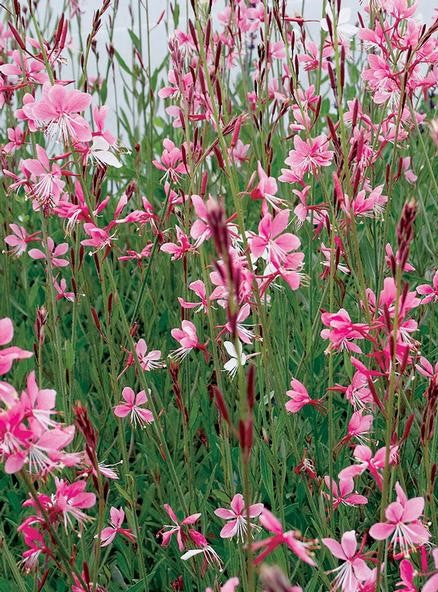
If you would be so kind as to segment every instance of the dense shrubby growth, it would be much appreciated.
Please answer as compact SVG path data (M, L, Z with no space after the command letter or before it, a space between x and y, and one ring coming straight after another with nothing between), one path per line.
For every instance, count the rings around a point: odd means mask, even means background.
M438 254L436 246L438 119L434 119L438 70L438 21L422 24L410 0L370 0L356 17L338 0L320 1L320 23L292 10L284 0L195 1L183 15L177 1L167 3L154 23L147 0L128 0L130 50L123 53L114 40L120 2L104 0L85 31L80 1L9 0L1 5L0 46L1 161L3 172L0 205L2 235L0 325L0 547L0 590L89 592L181 590L294 592L319 590L432 592L438 590L438 526L436 497L438 373L437 350ZM168 35L168 54L160 68L152 70L153 34Z

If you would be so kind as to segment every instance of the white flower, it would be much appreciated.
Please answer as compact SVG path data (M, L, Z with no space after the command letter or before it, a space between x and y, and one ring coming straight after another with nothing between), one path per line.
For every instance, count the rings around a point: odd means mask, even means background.
M101 136L95 136L90 150L91 154L99 164L103 164L119 168L123 165L110 150L110 144Z
M228 372L231 378L235 378L234 377L237 371L238 365L244 366L247 360L247 356L243 353L242 349L242 345L240 341L236 342L238 343L237 347L238 353L233 343L229 341L225 341L224 346L230 358L224 365L224 370Z
M354 35L355 35L357 31L357 27L349 23L351 15L351 8L341 8L338 17L337 31L338 37L344 39L348 39ZM334 16L330 5L328 3L327 7L326 12L332 24L334 24ZM324 31L328 32L328 27L327 22L325 18L320 20L321 27Z

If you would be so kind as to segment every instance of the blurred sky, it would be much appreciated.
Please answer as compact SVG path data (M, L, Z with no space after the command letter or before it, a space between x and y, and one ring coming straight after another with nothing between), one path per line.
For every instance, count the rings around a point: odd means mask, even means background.
M145 0L119 0L119 6L115 23L114 46L123 58L130 64L132 56L132 45L128 30L133 27L130 7L134 7L135 19L134 31L138 36L139 10L141 20L142 38L145 39L146 25ZM149 0L149 19L151 31L151 66L153 70L162 63L167 51L167 36L164 19L156 26L158 19L164 10L169 22L173 22L169 8L170 0ZM310 26L310 35L319 35L321 13L323 4L322 0L288 0L288 14L302 14L302 8L304 4L304 16L308 19L313 19L317 22ZM90 29L94 11L102 5L102 0L79 0L82 11L82 34L84 43ZM438 0L417 0L417 18L429 24L433 21L435 11L438 7ZM108 40L107 25L109 15L105 15L101 29L98 34L97 39L101 73L104 69L107 54L105 45ZM350 20L351 24L357 23L357 13L360 9L363 14L363 2L359 0L342 0L342 7L350 9L351 13ZM115 132L115 105L112 85L110 85L107 103L110 108L110 114L107 122ZM76 20L73 19L71 28L73 45L73 51L79 53L80 45ZM179 27L184 29L186 22L186 7L190 4L189 0L178 0L181 11ZM91 75L95 74L94 56L90 56L88 71ZM214 9L217 13L225 6L225 0L216 0ZM167 76L167 72L163 71L157 85L157 93ZM75 77L68 65L64 73L65 77ZM121 106L126 105L122 95L119 99ZM146 60L145 40L143 48L143 59ZM113 1L108 12L112 12Z
M138 0L119 0L119 7L117 15L115 30L115 45L118 51L123 55L125 51L129 51L131 45L128 30L131 26L131 20L129 6L132 5L137 8ZM152 49L151 54L152 66L160 64L167 50L167 42L164 23L162 23L152 31L151 36ZM288 11L291 15L295 10L298 14L302 13L302 6L304 3L304 15L310 19L321 19L322 0L288 0ZM417 16L429 24L433 18L434 10L438 8L438 0L417 0ZM93 13L97 8L101 6L102 0L80 0L80 5L84 12L83 17L85 22L82 30L88 32ZM155 24L163 10L168 11L169 0L149 0L150 24ZM363 3L358 0L342 0L342 6L351 10L351 20L353 24L357 20L356 16L358 11ZM180 23L185 24L185 7L189 0L180 0L181 12ZM225 0L216 0L215 10L219 10L225 4ZM145 31L146 26L144 9L140 9L143 21L142 25ZM103 27L97 38L103 40L106 33ZM144 6L146 0L140 0ZM136 13L136 21L138 24L138 18Z

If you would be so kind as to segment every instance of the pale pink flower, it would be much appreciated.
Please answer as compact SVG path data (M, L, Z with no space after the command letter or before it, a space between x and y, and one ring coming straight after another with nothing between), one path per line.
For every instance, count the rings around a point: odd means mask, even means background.
M28 233L25 228L15 223L11 223L8 227L12 230L12 234L5 236L5 243L12 247L11 253L18 257L25 253L27 249L27 245L31 242L39 240L40 231L30 234Z
M215 201L210 197L206 202L198 195L192 195L191 199L197 218L192 225L190 231L190 235L195 241L194 247L197 248L212 236L212 230L208 218L209 212L209 208L214 206ZM237 239L237 227L231 223L233 216L226 221L228 230L231 238Z
M383 540L391 537L390 542L395 551L399 546L402 553L407 556L411 550L417 546L426 544L430 538L430 533L420 520L424 507L424 497L417 497L409 500L397 481L395 488L397 495L396 501L389 504L385 511L386 522L376 523L371 527L369 532L372 537L377 540Z
M298 179L302 179L306 173L310 171L315 172L320 167L330 166L333 156L333 151L327 150L328 138L324 133L313 139L302 140L298 134L294 138L294 150L290 151L284 163L289 166L294 175L296 175ZM282 170L283 175L279 179L290 183L290 179L287 176L288 169Z
M15 346L11 346L0 350L0 375L6 374L11 368L14 360L28 358L32 356L32 352L24 350ZM10 318L6 317L1 319L0 320L0 346L3 346L7 344L12 340L14 333L13 324Z
M49 428L58 425L50 418L55 412L56 391L53 389L40 389L36 383L35 372L32 371L27 378L26 390L22 392L20 399L23 411L29 422L30 427L33 429L34 433L38 432L41 433Z
M35 59L29 58L22 52L18 50L12 50L12 63L4 64L0 66L0 72L7 76L15 76L21 79L22 82L26 84L30 83L43 84L48 81L48 76L45 70L45 66L43 62Z
M150 257L153 249L153 244L154 243L150 242L139 252L129 249L126 250L125 255L119 256L118 259L120 261L137 261L138 266L141 268L143 260Z
M38 122L34 115L32 110L35 102L35 99L32 94L26 93L23 97L23 103L22 108L17 109L15 112L15 116L19 121L23 121L27 122L29 130L33 132L37 131L38 127Z
M135 536L130 529L124 528L122 527L125 517L125 513L122 507L119 508L111 507L110 512L110 526L105 527L100 533L101 547L109 546L115 538L117 534L124 536L131 542L135 542L136 537Z
M326 247L322 242L320 250L326 260L321 263L325 269L321 275L322 279L330 275L331 269L333 266L334 270L338 270L345 274L349 274L350 270L348 266L340 262L340 257L343 252L343 249L338 236L335 236L335 242L337 244L333 250L333 255L331 247Z
M188 353L194 349L199 349L205 352L205 345L201 344L198 338L196 328L194 324L187 320L183 320L180 328L175 328L171 330L171 334L174 339L180 343L180 347L172 352L169 356L179 359L184 359L188 354Z
M398 250L394 256L394 253L392 247L388 242L385 247L385 254L386 252L385 260L386 264L391 268L391 259L394 258L396 263L399 264L399 255ZM412 266L409 262L406 262L403 267L403 271L407 272L414 271L416 267Z
M404 157L402 160L403 173L405 178L409 183L414 184L416 183L418 177L414 174L413 170L410 168L411 164L411 158L409 157Z
M372 572L365 562L361 550L357 551L357 547L356 532L354 530L343 533L341 543L331 538L323 538L321 542L329 549L333 556L344 562L340 566L331 572L337 574L333 582L333 588L339 588L344 592L358 592L360 582L364 582L371 577Z
M74 142L87 142L92 139L92 135L90 126L80 114L90 106L92 98L89 94L73 89L68 89L64 86L59 84L45 86L43 90L43 95L41 99L35 102L32 108L32 112L35 118L42 123L47 125L47 132L58 139L62 138L67 144L70 140Z
M342 443L347 442L354 438L361 440L371 431L373 422L373 416L369 414L364 416L362 410L358 410L353 413L349 421L347 430L347 434L341 442Z
M59 201L62 193L64 189L65 183L61 178L64 172L59 165L55 163L51 164L46 152L41 146L36 144L37 159L27 159L23 160L21 166L24 171L29 173L31 181L28 192L31 198L36 200L37 207L42 206L43 207L56 205Z
M187 167L182 161L182 153L181 149L177 148L174 143L170 139L166 138L163 142L163 146L164 148L160 160L153 160L153 164L159 169L165 172L165 176L170 178L172 181L177 182L181 174L187 174Z
M139 425L143 427L148 424L154 421L153 413L150 410L143 407L146 402L147 402L148 398L144 389L136 394L131 387L125 387L122 391L122 395L124 402L120 403L114 407L114 414L120 418L124 418L129 415L131 424L135 426Z
M54 277L53 281L53 285L55 289L56 293L56 300L60 300L64 298L70 302L74 302L75 298L75 293L72 291L68 291L67 284L66 280L62 277L59 282Z
M235 165L240 166L245 162L249 160L247 154L250 147L250 144L245 144L239 139L238 139L235 146L229 149L229 154L232 161Z
M135 346L135 350L139 363L141 367L144 371L148 371L164 367L166 365L160 360L161 356L161 350L152 350L148 352L148 347L144 339L140 339Z
M248 521L248 518L257 518L261 513L264 507L262 503L253 504L247 509L245 506L244 497L240 494L236 494L231 501L231 509L223 508L219 508L214 511L215 515L229 522L221 529L220 536L223 538L231 538L235 536L242 542L246 540L248 528L257 528L257 526Z
M348 196L344 194L341 206L349 217L380 217L383 215L384 207L388 200L388 196L382 195L383 185L381 185L367 193L364 189L358 192L355 198L351 200Z
M3 150L6 154L14 154L15 150L21 147L24 143L24 135L22 130L19 126L15 128L8 128L7 132L8 136L9 142L4 145Z
M260 516L260 524L273 535L261 541L254 542L251 546L253 550L263 549L261 553L255 558L254 563L259 564L272 552L280 545L285 544L300 559L304 562L312 566L316 565L313 559L309 548L313 545L312 544L299 539L299 532L291 530L285 532L279 520L269 511L265 507Z
M36 260L40 259L49 260L53 267L65 267L69 265L69 261L61 257L66 254L68 250L68 243L61 243L56 246L52 238L48 236L47 241L47 254L39 249L30 249L28 254L32 259Z

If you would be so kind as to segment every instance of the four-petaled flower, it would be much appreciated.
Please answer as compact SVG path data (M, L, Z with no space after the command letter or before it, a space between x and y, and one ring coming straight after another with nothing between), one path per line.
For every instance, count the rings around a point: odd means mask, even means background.
M223 508L219 508L214 511L215 515L223 519L228 521L222 529L219 535L223 538L230 538L236 536L242 543L246 540L248 524L250 528L257 528L257 526L249 522L248 523L248 518L257 518L261 513L264 507L262 503L253 504L247 509L245 506L244 497L240 494L236 494L233 498L230 505L232 509Z
M130 529L124 528L122 527L125 517L125 512L121 507L118 509L114 507L111 507L110 512L110 526L105 527L100 534L101 546L104 547L110 545L118 534L126 537L130 542L135 542L135 536Z
M122 392L122 396L125 402L120 403L114 407L114 414L120 418L124 418L130 415L130 422L135 426L139 425L144 426L154 421L153 413L149 410L143 407L142 406L147 402L148 398L145 391L142 390L136 394L131 387L125 387Z
M391 537L390 542L394 549L399 548L406 557L411 549L415 549L417 546L426 544L430 538L430 533L420 520L424 507L424 497L416 497L409 500L397 481L395 487L397 495L396 501L389 504L385 511L386 522L375 523L371 528L369 532L372 537L377 540L383 540Z

